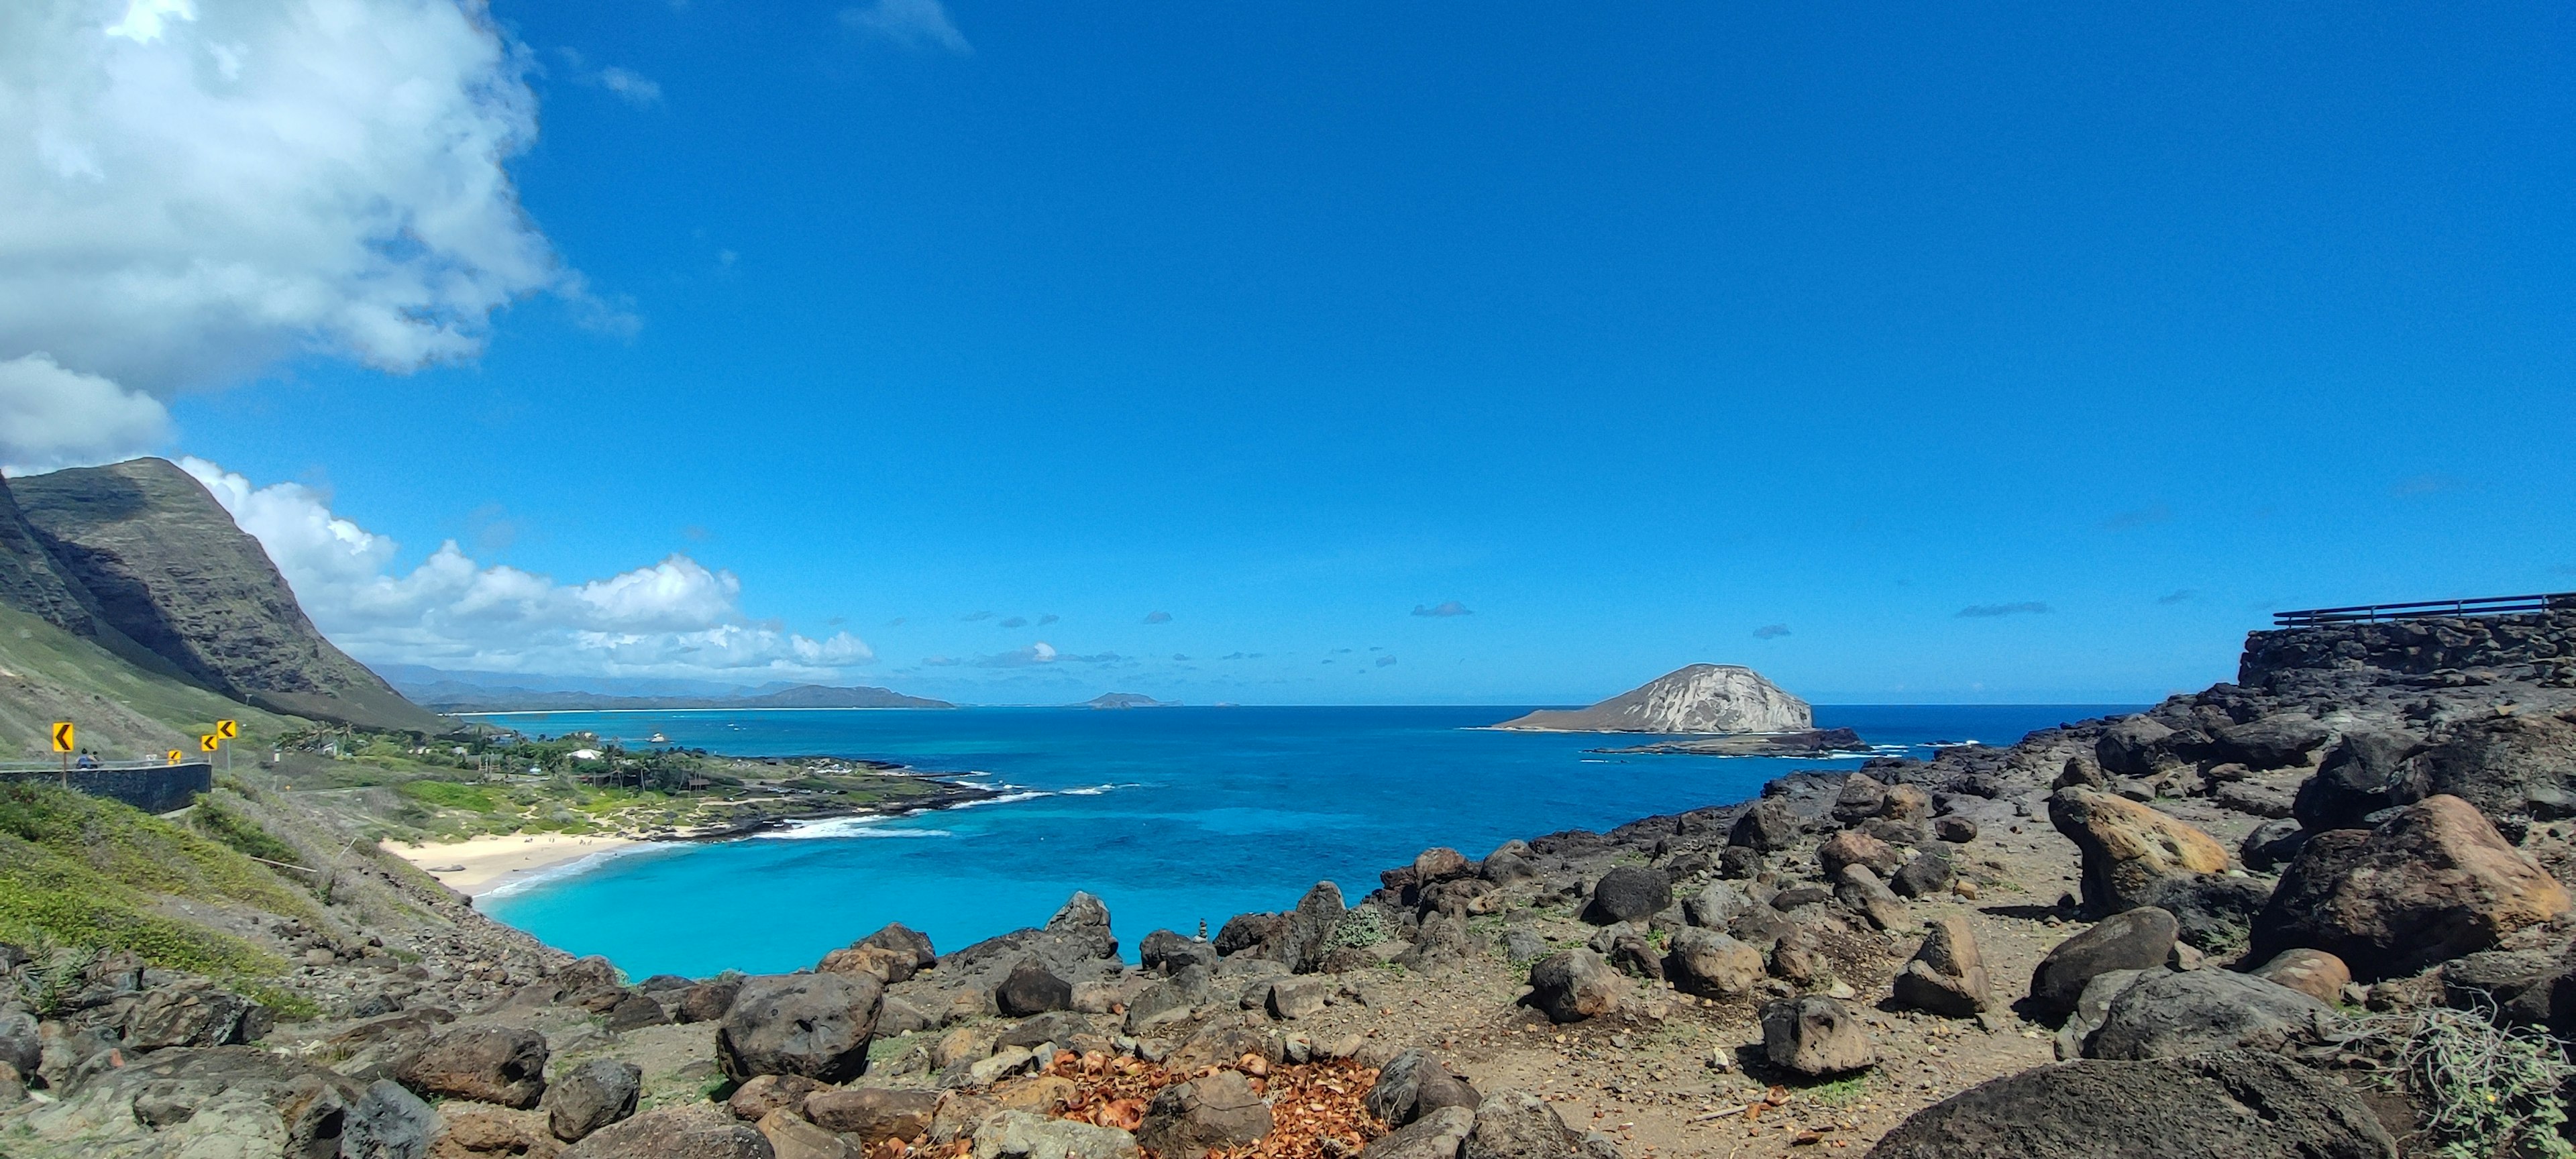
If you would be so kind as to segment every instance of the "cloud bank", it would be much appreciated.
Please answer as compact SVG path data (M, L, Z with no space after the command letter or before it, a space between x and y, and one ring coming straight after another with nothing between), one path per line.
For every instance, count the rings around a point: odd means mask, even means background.
M256 488L243 476L193 456L180 461L266 550L324 634L361 660L463 669L567 675L641 675L702 678L828 680L873 658L866 644L844 631L821 641L752 621L742 613L738 578L679 554L605 578L571 585L504 565L481 565L450 540L407 574L394 570L398 544L334 513L318 492L292 482Z
M1766 640L1786 637L1792 634L1790 628L1784 624L1769 624L1756 629L1752 632L1753 638Z
M0 216L0 416L0 465L24 472L115 459L156 448L168 435L165 402L182 389L219 387L283 358L316 353L399 372L480 352L492 312L518 297L546 289L595 306L521 208L504 162L534 141L538 120L525 57L504 41L477 0L131 0L15 0L0 12Z
M1456 600L1449 600L1433 606L1417 605L1410 614L1417 617L1447 618L1472 615L1473 611Z

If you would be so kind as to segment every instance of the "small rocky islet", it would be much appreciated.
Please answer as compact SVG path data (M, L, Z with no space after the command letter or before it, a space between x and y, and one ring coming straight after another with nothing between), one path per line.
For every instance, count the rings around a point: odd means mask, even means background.
M572 1156L779 1157L1560 1159L1849 1151L1884 1156L2396 1156L2469 1140L2484 1153L2539 1153L2550 1089L2498 1078L2473 1093L2496 1108L2475 1122L2415 1075L2424 1044L2444 1035L2556 1061L2576 1013L2576 929L2566 885L2576 871L2576 612L2257 632L2237 680L2122 718L2067 724L2019 741L1776 779L1753 801L1510 842L1480 858L1429 848L1355 899L1323 882L1279 912L1238 915L1207 937L1154 930L1125 962L1106 907L1080 893L1044 924L940 954L922 934L890 925L792 975L625 979L604 959L572 959L494 922L391 856L361 853L307 920L197 913L298 962L281 991L254 993L124 956L7 954L22 1002L0 1012L0 1146L11 1156ZM257 819L290 843L329 830L280 794Z

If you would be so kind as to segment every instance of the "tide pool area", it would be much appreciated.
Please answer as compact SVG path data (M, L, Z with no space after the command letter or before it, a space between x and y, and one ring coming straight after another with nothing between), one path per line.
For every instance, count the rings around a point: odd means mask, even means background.
M486 912L573 954L605 954L630 975L786 971L810 966L827 952L894 920L928 933L942 952L1046 919L1077 889L1102 897L1127 954L1153 928L1211 932L1236 912L1285 909L1318 880L1334 880L1353 902L1378 885L1377 873L1441 844L1478 858L1502 841L1571 828L1604 829L1638 817L1739 801L1788 771L1857 767L1860 760L1597 754L1586 750L1646 743L1648 735L1503 733L1479 728L1525 711L1506 707L1248 707L1242 708L683 711L517 714L485 719L534 734L586 730L639 749L658 732L674 744L745 756L829 755L895 761L1002 790L1000 798L913 817L828 820L742 840L644 848L482 899ZM2011 743L2034 729L2135 708L2109 705L1817 706L1818 727L1851 727L1882 752L1923 754L1940 742Z

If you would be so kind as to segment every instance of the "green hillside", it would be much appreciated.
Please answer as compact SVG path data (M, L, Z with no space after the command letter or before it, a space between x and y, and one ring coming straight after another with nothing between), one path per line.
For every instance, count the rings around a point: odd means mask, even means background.
M169 676L148 672L29 613L0 604L0 760L52 759L48 730L51 721L70 720L78 724L80 745L112 760L153 758L174 747L194 752L197 737L219 719L238 719L245 733L236 743L246 751L265 751L266 743L288 730L307 726L305 721L256 709Z

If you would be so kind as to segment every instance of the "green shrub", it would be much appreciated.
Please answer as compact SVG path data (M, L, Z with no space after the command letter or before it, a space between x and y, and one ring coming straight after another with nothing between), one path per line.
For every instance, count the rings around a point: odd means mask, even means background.
M2491 1001L2472 1011L2441 1008L2383 1016L2361 1022L2353 1040L2377 1047L2394 1061L2384 1079L2412 1095L2423 1117L2423 1130L2439 1143L2442 1159L2487 1159L2492 1156L2576 1157L2576 1148L2559 1131L2569 1117L2560 1091L2576 1076L2566 1054L2567 1044L2539 1028L2499 1028Z
M396 790L404 796L430 805L488 813L498 807L491 792L481 787L450 782L424 779L403 782Z
M1395 930L1381 909L1375 906L1364 905L1349 910L1327 939L1327 946L1338 948L1362 948L1390 940L1395 936Z
M302 864L302 858L296 849L271 835L255 820L227 806L213 796L201 797L188 818L197 830L251 857L291 865Z
M0 941L30 946L134 952L153 965L226 977L281 974L287 964L240 939L159 913L156 903L161 895L246 904L277 915L322 920L309 897L281 882L278 875L215 841L115 802L35 783L0 784Z

